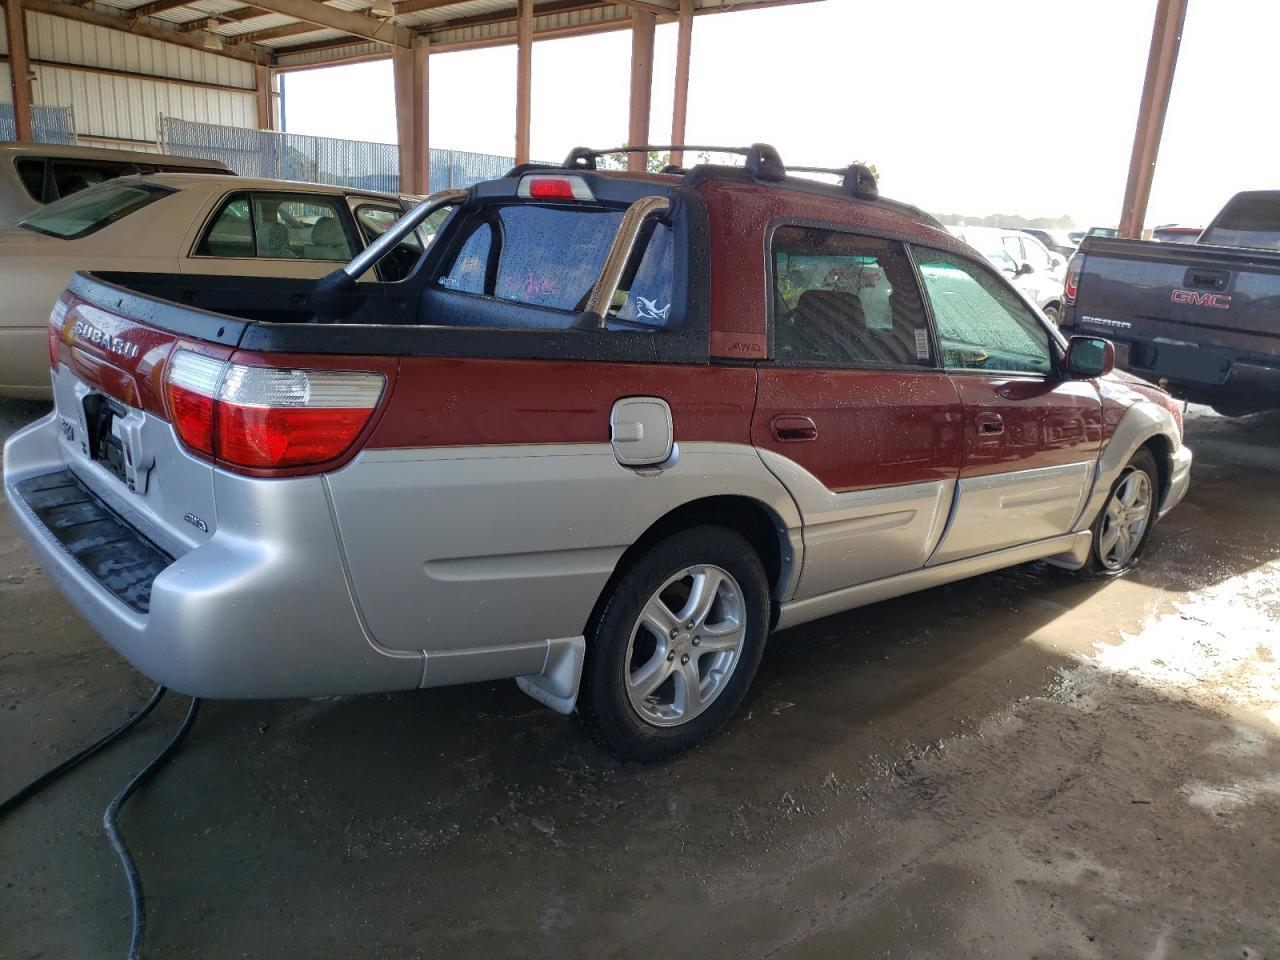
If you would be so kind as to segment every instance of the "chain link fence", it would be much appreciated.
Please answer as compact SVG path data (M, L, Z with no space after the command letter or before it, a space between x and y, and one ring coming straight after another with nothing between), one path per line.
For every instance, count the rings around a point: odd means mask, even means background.
M44 106L32 105L32 133L34 142L64 144L73 144L77 142L72 109L68 107ZM17 139L13 103L0 103L0 140L11 141Z
M399 191L398 147L392 144L319 137L194 122L168 117L160 118L160 144L165 153L219 160L242 176L305 181L391 192ZM477 181L500 177L515 164L512 157L439 149L430 150L430 191L469 186Z

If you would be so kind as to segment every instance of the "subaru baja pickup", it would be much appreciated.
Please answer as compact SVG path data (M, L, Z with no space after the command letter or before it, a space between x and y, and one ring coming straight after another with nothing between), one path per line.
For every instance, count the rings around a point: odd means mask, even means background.
M112 273L78 274L52 312L48 347L57 409L7 442L4 488L26 538L73 603L122 655L155 680L198 696L244 698L356 694L511 678L626 758L653 759L689 747L720 725L743 700L770 631L1009 565L1042 559L1099 576L1124 572L1138 559L1157 519L1184 497L1191 469L1177 405L1159 388L1112 373L1112 345L1091 336L1066 340L983 259L920 210L880 198L866 167L835 171L839 185L794 176L771 147L751 147L742 166L703 165L651 175L597 170L597 152L577 149L561 167L521 165L501 179L430 197L339 272L317 281ZM403 280L356 282L422 220L449 211L416 267Z

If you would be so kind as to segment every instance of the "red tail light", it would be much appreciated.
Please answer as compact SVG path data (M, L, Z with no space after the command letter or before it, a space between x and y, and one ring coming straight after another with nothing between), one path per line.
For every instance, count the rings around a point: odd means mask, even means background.
M179 349L168 365L167 384L170 412L177 434L188 447L229 465L255 469L296 468L326 463L346 453L369 421L381 397L386 380L379 373L261 367L227 363Z
M60 367L59 346L66 317L69 307L68 301L63 297L56 302L50 316L48 326L48 346L50 358L51 369L56 372Z
M1067 265L1064 281L1064 302L1069 303L1074 303L1077 296L1079 279L1082 271L1083 257L1077 253L1070 258Z

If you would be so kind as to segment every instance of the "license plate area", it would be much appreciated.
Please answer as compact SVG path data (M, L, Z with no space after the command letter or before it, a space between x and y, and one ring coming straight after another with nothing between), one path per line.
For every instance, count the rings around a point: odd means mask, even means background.
M82 398L84 417L87 456L118 479L132 492L145 495L154 459L144 451L142 436L144 417L140 411L133 410L110 397L90 392Z

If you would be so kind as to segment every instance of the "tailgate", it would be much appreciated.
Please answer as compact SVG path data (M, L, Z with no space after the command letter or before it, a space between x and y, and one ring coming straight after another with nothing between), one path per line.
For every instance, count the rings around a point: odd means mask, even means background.
M82 484L127 523L171 555L178 556L207 539L216 526L211 465L187 454L181 447L169 421L163 381L166 360L178 346L225 360L233 347L190 337L137 318L139 298L79 276L54 312L54 324L61 316L61 328L50 344L59 359L52 375L59 450L64 462ZM92 303L85 293L99 294Z
M1120 341L1155 343L1160 374L1219 382L1236 355L1280 356L1280 255L1240 249L1168 245L1142 241L1088 240L1084 249L1084 262L1074 311L1076 327L1082 332L1101 334ZM1195 352L1208 347L1209 356L1197 356Z

